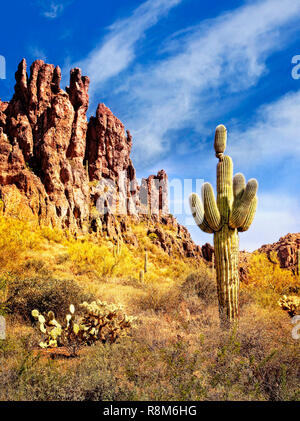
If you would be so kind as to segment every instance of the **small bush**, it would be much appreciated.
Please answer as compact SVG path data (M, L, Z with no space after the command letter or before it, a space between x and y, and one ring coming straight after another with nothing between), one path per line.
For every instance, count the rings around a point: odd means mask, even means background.
M61 254L57 256L55 262L57 265L61 265L67 262L70 258L69 254L67 253L63 254Z
M197 272L195 272L189 275L181 286L183 296L187 298L196 295L207 304L212 304L216 303L217 298L217 294L216 281L214 275L210 269L204 268Z
M25 320L31 320L31 311L37 307L42 312L54 311L57 318L62 318L66 313L70 304L79 305L82 301L91 301L94 297L90 294L85 293L77 283L71 280L63 280L48 278L50 279L20 279L13 281L9 291L9 296L11 297L8 302L8 308L11 313L21 316Z
M49 242L52 241L56 243L62 243L65 241L66 237L64 231L56 228L52 228L47 226L43 226L45 227L41 227L40 232L41 230L41 236L49 241Z
M0 216L0 268L1 272L14 270L22 260L24 252L29 249L34 249L38 243L38 237L32 229L29 223L26 223L17 219Z
M24 264L24 269L29 270L34 270L35 272L39 272L44 270L45 266L45 261L41 259L33 258L35 259L28 259Z
M300 285L299 278L294 276L291 271L280 267L278 258L275 252L272 252L269 260L266 254L256 252L251 255L248 278L246 287L261 292L261 290L277 294L287 294L292 291L299 289Z
M145 311L150 310L156 312L170 312L173 310L177 310L180 302L180 293L177 288L172 288L164 289L159 286L152 285L148 285L145 289L146 289L145 294L141 296L138 300L134 300L136 305L137 309Z

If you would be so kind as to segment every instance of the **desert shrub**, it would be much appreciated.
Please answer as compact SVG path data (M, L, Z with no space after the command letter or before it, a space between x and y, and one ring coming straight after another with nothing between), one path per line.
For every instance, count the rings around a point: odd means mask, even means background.
M286 400L294 400L299 398L298 377L299 356L295 350L295 345L287 343L280 348L270 333L270 327L267 323L262 326L261 332L256 334L256 328L255 324L248 329L249 324L241 331L221 332L216 356L209 365L207 374L209 387L208 398L212 400L269 400L273 401Z
M132 337L126 337L121 341L112 345L100 344L82 350L82 357L78 360L50 361L44 357L37 358L36 353L30 352L29 338L14 345L16 351L8 363L7 358L12 355L9 349L0 354L0 400L124 400L184 401L195 400L299 400L299 359L298 344L291 338L289 325L279 331L282 315L280 311L269 316L268 311L251 304L247 317L242 317L239 331L226 332L215 326L195 326L196 335L192 338L191 332L186 336L178 329L178 325L168 325L163 341L155 341L162 333L154 334L162 319L161 315L150 316L153 323L153 336L146 340L136 335L134 330ZM149 319L144 319L140 327L144 332L148 327Z
M82 241L84 242L77 241L70 245L68 251L71 260L74 264L74 270L79 274L86 274L90 273L100 278L104 279L110 276L123 276L125 272L127 275L133 275L137 270L137 266L130 252L126 247L122 247L120 253L115 256L113 246L95 244L89 241Z
M24 269L27 270L32 270L36 272L40 272L45 270L45 262L43 259L33 258L25 261L24 265Z
M159 285L150 284L144 286L144 294L133 300L133 305L139 310L146 311L148 310L156 312L170 312L178 309L179 304L181 299L180 295L180 291L175 287L171 287L165 288Z
M254 289L263 290L267 292L273 292L276 294L286 294L298 287L300 287L300 281L298 277L295 277L291 271L280 267L278 258L275 252L272 252L269 260L266 254L256 252L251 255L249 266L249 271L247 283L250 288Z
M147 347L124 337L122 342L111 346L106 344L92 347L79 364L71 364L67 359L63 365L56 361L48 363L30 353L25 353L13 367L0 369L0 378L1 384L0 399L11 400L35 400L47 401L58 400L93 401L164 400L196 400L205 397L205 388L202 380L195 372L195 367L200 367L199 352L188 353L188 345L179 341L161 348L155 353Z
M55 262L57 265L61 265L67 262L70 258L69 254L67 253L63 253L65 254L61 254L57 256Z
M66 238L65 234L63 230L57 228L53 228L48 226L44 226L40 228L40 232L41 236L49 241L52 241L56 243L63 243Z
M187 298L195 295L199 297L206 304L215 304L217 299L217 292L215 276L211 269L207 268L202 268L202 269L187 276L186 280L185 280L181 286L183 296Z
M5 217L0 215L0 268L2 272L15 269L23 258L24 251L35 248L38 243L38 236L36 236L29 223L24 222L14 218Z
M25 320L30 320L32 310L37 308L42 312L54 311L57 318L62 318L66 313L70 304L78 305L84 301L89 301L94 298L91 294L87 293L75 282L71 280L62 280L50 278L40 279L42 278L37 278L33 279L17 279L13 281L9 289L9 294L8 309L15 315L19 315Z

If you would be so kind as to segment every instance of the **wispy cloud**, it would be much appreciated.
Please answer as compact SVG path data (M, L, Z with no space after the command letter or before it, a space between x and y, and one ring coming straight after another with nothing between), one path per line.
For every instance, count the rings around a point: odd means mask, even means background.
M231 145L231 155L236 158L240 164L247 165L257 165L261 164L266 165L271 161L278 164L291 157L300 159L300 118L300 91L287 94L276 101L267 105L260 107L257 111L253 122L244 129L236 130L230 133Z
M37 46L32 46L32 45L28 47L28 52L32 60L34 60L38 59L46 61L47 60L47 56L44 50L44 49L41 48Z
M92 80L91 91L95 91L101 83L118 74L128 67L131 62L135 59L135 51L137 42L142 38L147 30L153 26L175 6L179 4L182 0L148 0L136 9L135 9L130 17L120 20L116 22L108 28L108 33L103 42L89 54L87 58L77 63Z
M205 136L207 122L213 118L217 118L232 107L234 101L239 102L239 93L244 92L257 83L260 78L267 73L266 61L274 51L282 48L295 28L300 15L300 3L292 0L266 0L248 4L230 12L174 35L172 39L165 42L163 54L152 65L131 67L128 75L121 78L115 90L115 96L122 111L121 117L132 131L135 138L135 159L154 158L169 150L172 131L188 128ZM124 38L124 21L113 26L113 33L98 52L94 52L90 58L83 62L85 69L91 71L97 63L98 78L95 74L98 84L110 75L116 74L126 67L134 59L134 51L132 47L145 28L149 18L141 18L141 23L118 52L118 60L113 60L116 54L116 48Z
M49 1L51 2L44 0L38 0L38 6L41 8L43 16L49 19L55 19L60 16L61 16L64 10L73 0Z

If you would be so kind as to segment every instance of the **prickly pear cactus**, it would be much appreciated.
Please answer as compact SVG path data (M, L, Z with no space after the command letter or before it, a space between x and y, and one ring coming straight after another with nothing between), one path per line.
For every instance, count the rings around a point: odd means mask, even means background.
M51 311L46 315L41 315L37 309L33 310L31 314L39 323L40 330L45 336L45 340L38 345L42 348L56 348L62 345L69 350L71 356L76 356L79 349L86 345L90 345L99 340L103 343L113 343L120 337L126 335L133 325L136 319L136 317L128 316L124 313L122 305L109 304L98 300L91 303L84 302L81 305L85 316L76 319L75 312L75 308L72 303L69 308L70 314L66 314L66 320L63 326L56 321L54 313Z
M220 319L222 325L229 325L238 319L239 309L239 275L238 271L239 241L238 233L248 230L254 218L257 205L257 199L256 195L258 184L255 179L250 179L246 185L244 177L240 172L233 177L233 163L230 157L224 155L227 139L227 129L223 124L216 127L214 145L216 156L219 160L217 167L217 201L212 187L209 183L204 183L202 190L203 205L197 194L192 193L190 197L190 207L196 223L203 232L214 233L215 262Z

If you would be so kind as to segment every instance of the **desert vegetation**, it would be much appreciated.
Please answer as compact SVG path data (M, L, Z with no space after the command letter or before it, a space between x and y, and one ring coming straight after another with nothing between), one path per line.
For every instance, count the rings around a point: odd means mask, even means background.
M299 296L299 277L271 262L262 254L252 254L248 281L240 286L240 326L226 331L219 324L218 304L214 268L205 262L166 255L146 234L147 224L133 225L132 229L143 241L138 249L123 243L117 245L102 237L90 236L74 239L68 233L12 218L0 216L1 277L1 312L7 316L7 338L0 341L0 400L300 400L299 369L300 365L299 344L291 335L293 325L287 312L282 310L277 302L285 295ZM45 342L45 333L39 330L41 323L47 331L53 316L59 325L66 327L66 313L73 320L73 309L83 319L90 312L89 303L99 300L111 311L120 310L134 322L126 334L111 340L109 335L77 349L75 359L69 351L59 353L47 343L46 350L39 347L40 342ZM145 249L147 249L147 273L145 269ZM77 317L71 326L78 323ZM42 315L39 323L35 319Z

